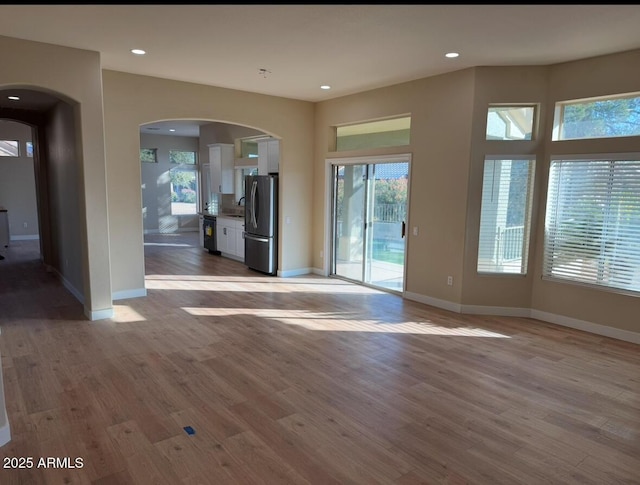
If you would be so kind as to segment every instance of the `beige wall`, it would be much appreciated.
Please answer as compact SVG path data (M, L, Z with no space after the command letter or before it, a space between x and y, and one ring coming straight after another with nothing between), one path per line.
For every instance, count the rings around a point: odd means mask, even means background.
M173 119L202 120L243 125L262 130L281 139L280 188L280 221L290 218L290 224L280 224L279 271L285 274L308 270L311 264L311 211L314 105L310 103L214 87L103 70L110 226L109 236L112 254L113 291L117 297L140 293L144 286L144 262L141 207L139 148L140 142L139 125L150 122Z
M0 70L0 87L27 87L47 90L76 102L76 124L83 138L77 137L80 218L78 223L85 263L85 309L92 317L111 310L111 292L121 296L144 289L144 274L139 153L139 124L170 119L195 119L243 125L266 132L281 139L281 201L280 224L279 272L283 275L325 270L325 259L319 253L326 250L326 158L404 153L412 154L409 227L418 226L420 235L408 237L406 296L427 302L464 307L531 308L534 316L590 322L604 328L639 333L639 297L542 280L540 271L544 230L545 186L551 154L640 152L640 138L550 142L553 108L555 101L638 91L640 83L640 50L547 67L469 69L314 104L208 86L100 70L99 53L0 37L0 63L11 68ZM518 148L538 156L530 273L527 277L481 278L475 274L481 181L480 165L486 152L503 149L483 140L487 102L541 102L541 140L525 143ZM332 126L408 114L412 115L411 144L407 147L332 153ZM448 275L454 278L453 287L445 284ZM101 106L104 95L104 126Z
M640 301L639 297L570 284L546 281L541 278L547 174L550 154L613 153L640 152L640 137L577 141L551 142L554 106L557 101L640 91L640 50L552 66L479 67L318 103L316 113L316 144L314 174L313 265L319 273L327 267L319 252L326 249L326 158L410 152L412 154L407 251L406 297L463 312L520 314L640 342ZM484 156L488 154L533 155L536 160L529 270L526 276L479 276L476 271ZM412 117L410 146L338 153L332 152L332 126L407 114ZM539 136L532 141L506 142L485 141L487 108L490 103L534 103L540 106ZM446 286L446 275L454 276L453 287ZM419 236L411 236L412 226L419 226Z
M316 116L316 150L314 172L314 268L321 273L326 262L320 258L320 250L326 251L325 238L328 231L325 214L326 159L341 157L383 155L398 153L412 153L407 250L406 293L452 302L460 302L467 202L467 184L473 109L474 81L474 70L465 70L327 101L318 104ZM331 126L398 116L411 114L411 146L342 152L332 152ZM454 286L447 286L448 275L454 276ZM413 236L411 229L418 226L418 236Z
M46 262L56 269L63 279L68 289L82 302L85 298L85 276L84 267L86 259L86 249L82 234L83 230L81 220L85 210L80 201L82 186L80 179L80 170L76 148L76 133L73 107L61 101L48 112L45 133L47 142L45 147L47 164L48 184L48 199L40 202L46 204L50 220L52 248L51 260Z
M0 88L14 87L46 91L74 104L77 134L75 140L78 145L75 149L78 156L78 173L81 189L78 196L82 217L79 221L83 252L74 256L81 258L84 275L84 302L85 312L90 319L112 315L110 250L107 236L109 232L106 197L104 128L103 123L101 66L99 53L0 36L0 64L3 68L0 72Z
M548 67L514 67L496 68L475 68L476 74L473 122L471 145L464 267L461 302L465 305L522 308L530 308L533 272L529 270L527 276L515 275L478 275L477 270L478 242L479 232L484 160L486 155L527 155L538 160L535 181L539 181L541 172L544 166L540 159L543 151L546 131L544 123L540 123L537 131L539 135L528 141L504 141L486 140L487 107L491 104L535 104L539 106L541 120L545 120L548 108L546 104ZM538 204L534 202L532 220L537 222ZM538 201L539 191L539 183L534 190L534 201ZM535 247L531 246L529 254L534 254ZM530 259L530 269L534 263ZM532 234L536 233L534 224Z
M9 221L11 239L30 239L37 238L39 234L33 157L28 157L26 153L26 141L32 142L32 128L26 124L12 121L0 120L0 140L17 140L19 144L19 157L0 157L0 207L6 207Z
M626 295L569 284L541 280L541 270L543 250L545 198L549 160L552 155L600 153L640 153L640 137L636 137L550 142L553 114L551 107L558 101L617 94L640 92L640 50L628 52L557 65L550 68L549 83L549 108L546 113L544 168L541 174L540 207L536 237L535 259L532 268L534 272L533 279L532 306L534 310L589 322L626 331L640 333L640 298L636 295Z

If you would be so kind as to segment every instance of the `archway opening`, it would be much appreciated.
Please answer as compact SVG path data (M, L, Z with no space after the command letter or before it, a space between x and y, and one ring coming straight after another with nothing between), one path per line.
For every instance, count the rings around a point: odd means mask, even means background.
M75 103L64 96L44 89L17 87L1 87L0 92L0 119L5 120L0 126L0 139L16 142L18 155L13 161L23 165L11 167L6 161L11 157L1 157L0 162L0 178L18 190L0 190L0 205L6 206L9 220L9 242L39 240L39 257L48 270L58 274L65 286L80 302L84 302L86 282L85 274L84 239L86 232L83 201L78 136L77 107Z

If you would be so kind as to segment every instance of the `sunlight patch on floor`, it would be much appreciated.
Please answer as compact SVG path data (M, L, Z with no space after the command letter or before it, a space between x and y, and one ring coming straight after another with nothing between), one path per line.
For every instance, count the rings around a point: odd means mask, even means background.
M145 280L145 287L150 290L170 290L223 291L246 292L252 293L259 292L291 293L300 292L322 293L377 294L385 294L382 291L363 286L341 282L327 278L280 278L236 276L158 275L146 275Z
M510 338L509 336L479 328L465 327L447 327L438 325L428 321L390 323L358 317L356 313L332 312L312 312L303 310L260 309L246 308L221 308L181 307L184 311L195 316L215 316L219 317L245 315L276 320L283 324L300 326L313 331L362 332L452 336L503 338Z
M146 321L146 318L141 315L136 311L129 306L125 305L113 305L114 311L114 316L110 319L114 322L119 323L128 323Z

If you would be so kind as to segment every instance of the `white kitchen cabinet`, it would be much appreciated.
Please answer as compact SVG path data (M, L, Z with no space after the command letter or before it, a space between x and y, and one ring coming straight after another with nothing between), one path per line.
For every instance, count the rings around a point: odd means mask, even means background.
M241 218L232 218L221 216L217 216L216 235L217 249L221 252L223 256L229 257L237 260L244 261L244 240L243 236L244 226L244 220Z
M209 147L209 159L210 187L211 191L226 194L234 194L234 158L235 148L233 144L212 144L207 146Z
M229 246L228 242L229 238L228 231L231 221L222 217L218 216L216 220L216 240L217 250L226 255L229 253Z
M280 146L280 141L277 139L258 140L258 171L259 175L266 175L279 172Z
M245 248L244 235L244 221L237 221L236 234L236 255L240 260L244 261Z

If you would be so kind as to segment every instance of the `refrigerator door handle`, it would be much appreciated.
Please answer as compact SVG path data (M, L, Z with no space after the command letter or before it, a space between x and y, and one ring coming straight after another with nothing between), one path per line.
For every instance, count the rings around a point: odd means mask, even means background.
M244 234L244 238L246 239L255 240L255 241L268 243L269 242L269 238L262 237L251 235L245 232Z
M258 182L255 179L252 184L251 197L252 206L251 209L251 222L255 230L256 227L257 229L256 207L256 194Z

